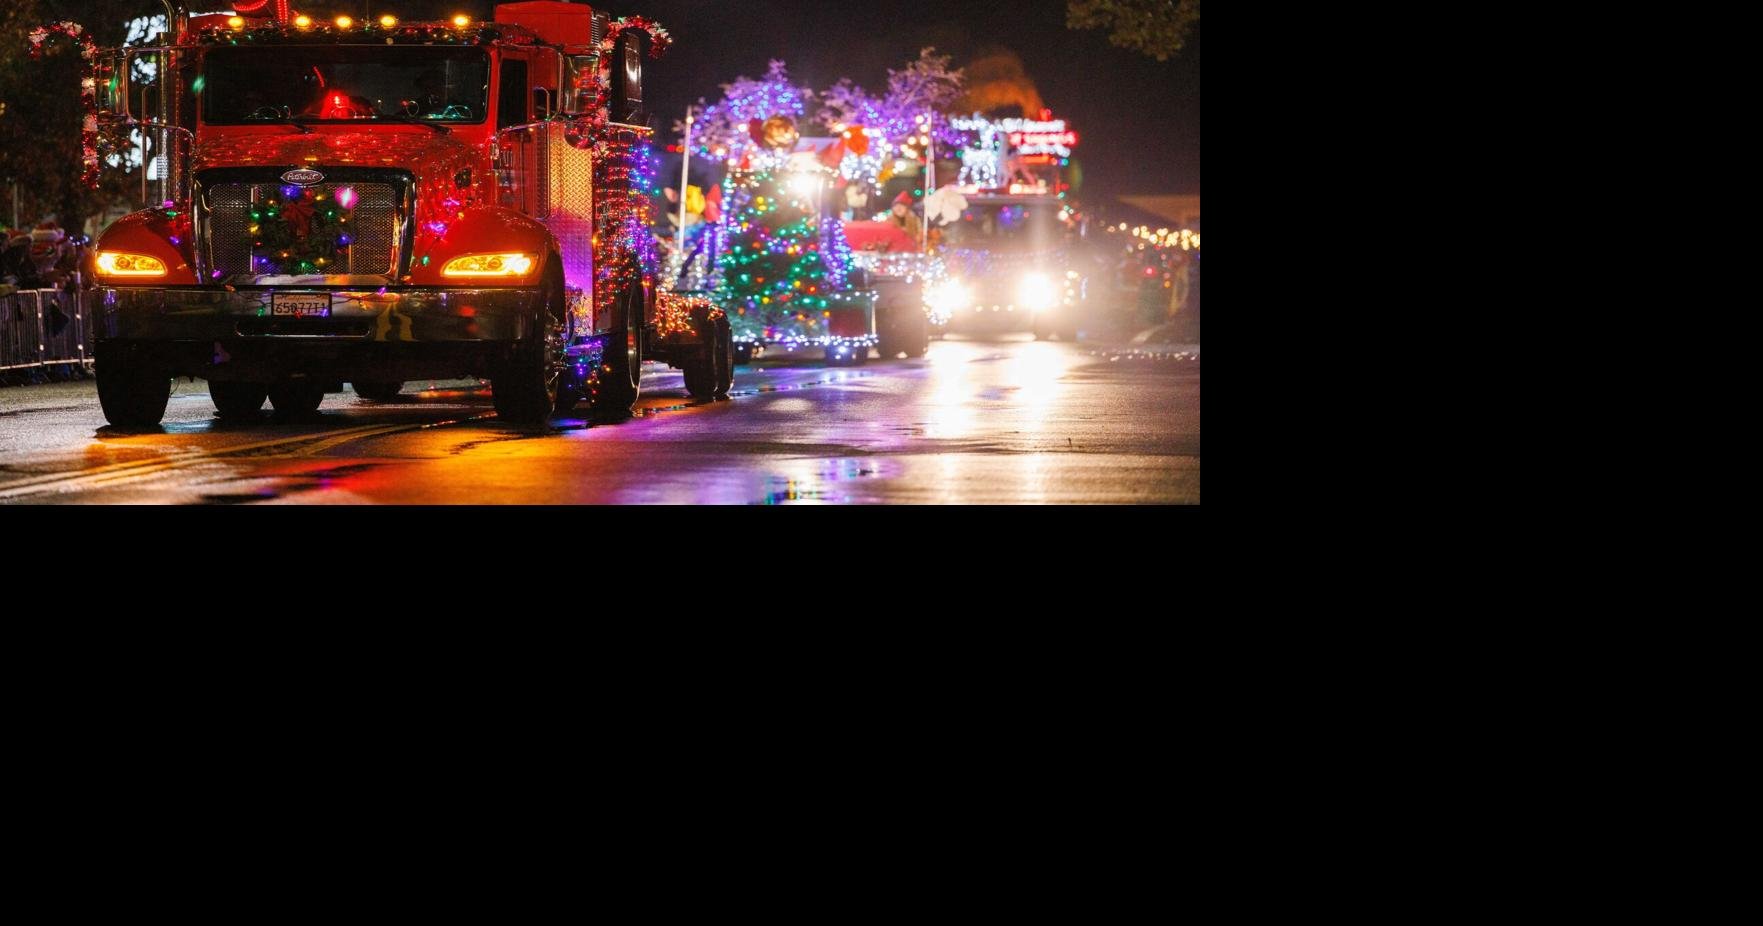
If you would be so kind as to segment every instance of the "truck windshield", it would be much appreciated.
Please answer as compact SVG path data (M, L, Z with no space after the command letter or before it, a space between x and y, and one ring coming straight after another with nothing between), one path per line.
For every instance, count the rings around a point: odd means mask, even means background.
M1056 215L1057 203L1040 204L976 204L966 211L959 222L950 225L946 233L947 240L953 247L970 250L1030 252L1048 250L1058 246L1061 236Z
M489 76L488 53L478 48L422 46L286 46L220 47L208 51L199 88L207 124L235 125L295 120L317 122L418 119L454 123L481 123L486 119Z

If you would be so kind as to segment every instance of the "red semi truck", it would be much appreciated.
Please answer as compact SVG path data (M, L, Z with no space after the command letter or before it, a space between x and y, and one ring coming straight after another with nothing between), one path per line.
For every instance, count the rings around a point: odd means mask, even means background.
M732 342L726 318L707 302L659 294L647 196L655 186L642 93L645 57L658 57L671 41L664 30L638 16L618 21L586 5L559 1L498 5L493 21L320 20L290 12L285 2L255 4L256 15L188 15L180 3L166 0L170 27L156 47L103 51L95 64L99 123L144 134L157 156L158 206L115 221L95 242L101 296L95 345L99 395L107 420L120 427L151 427L163 417L173 376L204 377L222 417L259 415L266 397L279 414L307 414L348 381L363 398L389 400L407 379L487 377L501 418L530 424L587 404L596 421L630 416L645 358L680 366L694 395L725 395L732 380Z

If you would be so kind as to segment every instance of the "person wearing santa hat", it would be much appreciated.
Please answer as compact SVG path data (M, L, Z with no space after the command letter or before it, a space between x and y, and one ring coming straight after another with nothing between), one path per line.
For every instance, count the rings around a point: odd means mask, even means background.
M891 223L902 230L914 241L920 240L923 232L922 222L913 211L914 200L911 193L903 191L894 201L887 219Z
M77 258L67 244L67 234L54 220L47 220L37 225L30 233L30 258L35 265L39 275L49 286L56 287L66 280L77 267Z
M0 282L20 290L44 288L44 284L30 253L32 241L30 234L21 230L12 231L0 252Z
M78 250L69 240L66 232L52 219L41 223L32 230L29 259L36 269L40 278L40 288L72 291L75 287L76 273L81 265ZM57 301L49 301L46 305L47 310L44 320L50 334L59 335L71 320Z

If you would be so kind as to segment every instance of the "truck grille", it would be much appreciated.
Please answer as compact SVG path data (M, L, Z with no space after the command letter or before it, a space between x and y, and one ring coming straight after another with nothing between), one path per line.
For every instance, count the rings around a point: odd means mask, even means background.
M332 195L346 187L353 188L359 198L348 223L354 241L338 264L326 269L335 274L394 276L398 233L398 193L391 184L338 182L321 184L317 190ZM252 205L276 194L279 183L225 183L213 187L207 191L207 266L210 273L219 272L221 280L253 276L249 211Z

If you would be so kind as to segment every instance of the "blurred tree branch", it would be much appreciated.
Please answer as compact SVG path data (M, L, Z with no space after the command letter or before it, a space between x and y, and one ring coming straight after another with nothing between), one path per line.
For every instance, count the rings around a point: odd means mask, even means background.
M1136 51L1164 62L1180 53L1194 25L1200 19L1200 0L1068 0L1068 27L1075 30L1104 28L1110 30L1109 41L1116 46Z

